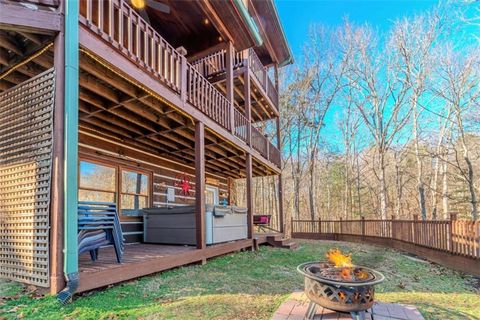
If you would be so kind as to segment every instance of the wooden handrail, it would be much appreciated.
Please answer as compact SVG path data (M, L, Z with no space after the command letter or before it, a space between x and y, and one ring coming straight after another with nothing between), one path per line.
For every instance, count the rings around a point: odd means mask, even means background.
M263 156L268 159L268 139L256 128L251 124L252 143L252 147L257 151Z
M356 220L298 220L292 219L292 233L316 233L328 235L348 235L392 239L416 245L476 259L480 259L480 221L460 220L441 220L428 221L420 220L403 220L399 219L381 220L366 219Z
M234 115L234 132L235 136L236 136L242 140L247 143L247 135L248 121L246 117L239 111L235 108Z
M248 51L244 51L236 52L234 58L234 69L244 66L244 61L248 58L248 65L255 77L262 87L270 100L276 108L278 105L278 93L274 84L269 75L266 66L265 68L253 49L249 49ZM226 50L222 49L197 60L192 63L197 70L206 78L211 78L223 73L226 71ZM244 52L248 53L248 57L246 57Z
M192 64L198 72L199 71L205 78L210 78L226 72L226 50L222 49L197 60L193 61ZM241 50L240 52L235 52L233 63L233 70L243 66L245 59L244 54Z
M261 85L264 90L267 94L268 97L276 108L278 105L278 93L275 86L272 81L268 73L268 69L264 66L255 52L251 47L249 50L249 66L258 81Z
M88 0L80 1L80 21L92 31L100 36L112 46L116 48L136 64L142 67L160 81L179 94L180 90L180 63L182 56L164 39L132 8L123 0L98 1Z
M187 100L194 106L229 131L231 130L230 113L230 103L224 95L219 91L191 65L187 63Z

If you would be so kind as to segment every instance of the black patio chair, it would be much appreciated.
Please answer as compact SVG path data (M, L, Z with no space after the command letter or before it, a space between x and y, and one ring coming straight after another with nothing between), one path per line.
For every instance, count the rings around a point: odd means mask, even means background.
M98 251L100 247L108 245L113 245L114 247L118 263L121 263L124 251L124 241L115 203L94 202L84 201L79 201L78 206L78 232L79 254L89 251L93 261L97 260L98 256Z

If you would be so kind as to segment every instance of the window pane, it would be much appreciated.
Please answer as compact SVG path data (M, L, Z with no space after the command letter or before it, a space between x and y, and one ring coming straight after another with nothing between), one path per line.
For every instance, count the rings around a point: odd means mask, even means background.
M205 193L205 198L206 204L214 204L214 192L210 190L206 190Z
M135 194L148 195L148 179L146 175L139 173L128 171L122 171L122 192Z
M136 216L140 215L140 214L139 210L143 208L147 207L147 197L143 196L123 195L122 193L121 198L121 210L123 215L130 216Z
M116 169L114 168L84 161L80 161L80 187L91 188L108 191L116 191Z
M115 202L115 193L105 192L94 191L84 190L79 190L79 201L84 201L105 202Z

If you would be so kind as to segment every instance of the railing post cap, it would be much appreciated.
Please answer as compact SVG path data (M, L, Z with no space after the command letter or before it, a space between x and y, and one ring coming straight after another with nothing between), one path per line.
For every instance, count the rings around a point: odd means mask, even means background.
M414 214L413 216L413 220L418 220L418 214Z
M457 220L457 215L459 214L455 212L451 212L453 213L450 213L450 220Z

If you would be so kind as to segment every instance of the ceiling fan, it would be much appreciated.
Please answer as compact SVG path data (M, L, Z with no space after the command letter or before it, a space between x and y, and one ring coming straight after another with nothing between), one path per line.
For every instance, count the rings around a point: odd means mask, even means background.
M146 9L146 7L149 7L163 13L169 14L171 10L170 11L170 6L157 0L130 0L131 5L136 9L143 19L145 19L149 24L150 22Z

